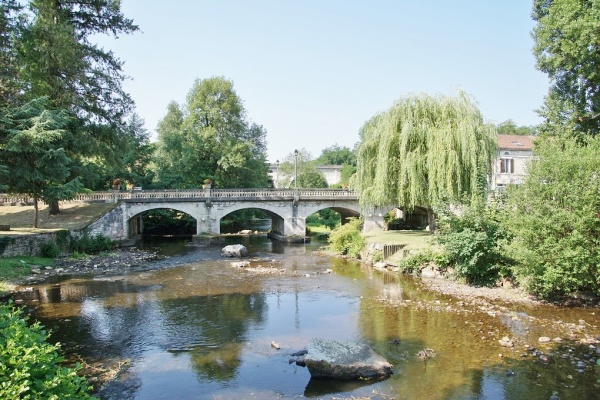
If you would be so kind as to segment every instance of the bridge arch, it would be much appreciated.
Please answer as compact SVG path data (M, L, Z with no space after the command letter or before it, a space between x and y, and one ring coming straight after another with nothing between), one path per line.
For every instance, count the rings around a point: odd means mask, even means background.
M284 217L277 211L277 207L273 207L268 204L256 205L249 205L241 203L227 208L222 210L222 212L215 216L215 224L219 229L220 234L220 230L221 220L226 216L238 211L245 210L259 210L265 212L271 219L272 232L276 233L283 234L285 228L285 224Z

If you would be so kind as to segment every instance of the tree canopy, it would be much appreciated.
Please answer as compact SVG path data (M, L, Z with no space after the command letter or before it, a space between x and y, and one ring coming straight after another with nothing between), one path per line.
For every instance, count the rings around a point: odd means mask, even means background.
M3 144L2 157L4 168L10 177L19 176L23 167L22 162L29 159L30 150L22 140L17 147L15 138L31 137L31 132L38 134L39 148L35 150L37 163L49 157L55 159L64 177L45 180L49 182L81 182L93 189L103 188L106 183L97 177L107 175L115 165L123 164L122 160L115 163L124 144L142 149L145 144L129 127L126 120L133 107L133 102L121 86L125 78L122 69L122 63L115 55L92 42L94 36L100 34L120 35L134 32L139 28L122 14L119 1L107 0L8 0L0 2L0 108L6 119L0 140ZM58 212L58 200L71 196L76 186L63 187L52 184L44 189L44 201L50 202L51 213ZM11 179L3 183L6 190L11 192L32 193L23 188L21 182L28 182L27 177L20 180ZM57 158L59 154L65 158L61 161Z
M541 129L549 134L587 135L596 135L600 130L600 75L597 70L600 63L600 47L597 40L600 35L600 0L583 0L579 1L565 0L534 0L532 16L537 23L533 31L533 36L535 43L533 50L539 70L548 74L551 84L545 103L538 113L546 119Z
M266 130L261 126L247 121L242 101L233 88L233 82L222 77L213 77L196 81L187 96L186 102L182 107L173 101L169 104L166 115L158 124L158 144L156 162L158 184L163 187L181 187L196 188L201 186L203 179L212 179L217 187L241 188L246 187L266 187L268 180L268 166L266 162Z
M429 209L430 230L434 231L433 206L445 199L457 201L466 195L475 197L485 189L486 180L492 169L492 161L495 156L496 138L494 127L483 122L482 115L467 94L461 92L455 97L446 96L414 95L402 98L389 109L376 115L364 124L360 132L361 139L358 150L358 167L354 184L360 192L362 205L373 206L396 205L410 209L419 206Z
M496 125L496 130L498 134L511 135L518 135L533 136L537 134L537 128L533 126L517 126L513 120L509 119L500 123Z
M63 137L68 126L72 121L72 116L64 110L58 111L47 109L46 98L27 103L20 107L8 109L0 109L0 149L4 161L9 167L0 174L4 183L12 190L16 192L30 195L34 198L35 215L33 224L36 228L38 223L37 204L40 199L48 202L71 198L81 187L79 178L69 179L72 161L62 147Z
M307 149L303 148L299 150L296 157L295 151L287 155L279 167L277 187L288 188L324 188L328 186L325 178L321 172L317 169L317 163L313 158L311 153ZM295 176L297 173L297 184L294 183Z

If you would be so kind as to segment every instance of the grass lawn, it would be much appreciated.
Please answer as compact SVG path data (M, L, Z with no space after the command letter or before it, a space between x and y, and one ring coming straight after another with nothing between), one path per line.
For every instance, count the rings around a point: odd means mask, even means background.
M0 235L21 234L43 232L48 230L67 229L79 229L84 227L104 213L116 205L113 203L89 203L69 202L60 204L61 212L57 215L49 215L47 205L40 203L39 208L39 229L33 229L34 213L33 206L0 206L0 224L10 224L11 230L6 232L2 231Z
M320 234L332 232L330 231L332 230L325 226L320 225L322 226L308 226L309 230L310 228L311 233L318 233Z
M406 249L418 249L427 247L429 244L432 236L429 232L424 230L420 231L404 230L394 230L390 231L370 232L364 235L367 241L367 242L389 244L404 244Z

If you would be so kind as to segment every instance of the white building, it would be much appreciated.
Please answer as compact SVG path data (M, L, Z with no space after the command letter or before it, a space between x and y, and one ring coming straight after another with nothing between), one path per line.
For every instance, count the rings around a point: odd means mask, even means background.
M509 184L518 184L523 183L525 177L527 162L534 158L533 147L534 136L510 135L498 135L498 153L497 158L494 163L491 184L491 190L501 190Z

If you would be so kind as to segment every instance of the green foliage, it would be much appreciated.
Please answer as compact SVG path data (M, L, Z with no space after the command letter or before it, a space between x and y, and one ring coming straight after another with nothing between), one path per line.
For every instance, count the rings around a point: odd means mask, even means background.
M103 251L107 251L113 247L113 243L110 238L103 235L89 236L88 234L84 234L83 236L78 239L74 239L71 243L71 250L75 252L83 253L88 254L97 254Z
M6 190L34 195L31 191L41 192L43 200L51 205L51 213L58 212L58 200L67 199L86 185L94 189L103 189L103 178L125 163L113 156L127 149L125 137L131 137L124 119L134 106L132 100L122 87L123 79L122 62L111 52L94 43L94 39L103 34L117 36L134 32L139 29L121 13L121 2L110 0L71 1L33 0L28 2L8 0L2 1L0 12L0 109L11 118L0 115L4 127L8 126L9 133L0 132L0 151L6 151L1 160L8 160L10 184ZM39 107L34 107L42 98L45 102ZM30 190L25 192L19 185L27 186ZM136 168L142 164L144 159L140 157Z
M413 254L409 255L401 259L397 266L401 268L399 269L406 274L413 274L417 275L421 268L433 261L433 253L429 250L423 250Z
M361 228L363 221L360 219L351 219L351 221L337 228L331 232L329 239L331 249L338 254L345 255L356 258L360 258L360 254L366 243L365 239L361 232Z
M29 102L19 107L0 109L0 120L4 121L0 126L0 145L3 161L8 168L4 172L0 171L0 176L10 192L29 194L36 201L34 227L37 227L37 201L43 199L48 202L71 198L81 187L78 179L70 179L72 161L63 147L66 130L72 119L72 115L63 110L57 111L48 109L51 105L47 98L40 98Z
M314 161L320 165L349 165L356 166L357 161L355 152L349 148L344 146L340 146L336 144L322 150L321 155Z
M554 138L550 140L541 140L536 143L536 153L540 158L529 166L526 180L523 184L508 191L508 210L506 224L514 236L511 252L519 263L513 268L515 276L532 292L544 298L573 294L579 291L589 291L600 295L600 202L600 137L592 139L583 139L583 147L575 139L561 140Z
M61 349L59 344L51 345L45 341L50 337L39 323L29 325L21 310L5 305L0 305L0 398L8 400L35 399L94 399L88 392L92 389L87 384L85 378L76 375L81 366L77 365L73 368L61 367L65 359L57 352Z
M306 222L307 226L324 226L330 229L336 228L341 222L341 215L335 211L330 209L323 209L318 212L311 215L307 217Z
M142 215L142 224L144 228L143 234L166 235L172 234L185 235L192 235L196 233L196 220L188 214L172 209L158 209L147 212Z
M435 239L443 247L449 262L455 269L457 276L465 279L469 283L481 285L492 285L500 278L500 273L510 261L503 253L503 247L509 239L509 235L500 222L500 212L492 205L488 207L484 204L476 204L470 207L466 207L456 213L448 210L442 213L439 223L440 228Z
M8 245L13 243L15 239L13 237L7 236L0 236L0 255L4 253L4 251Z
M169 103L166 116L158 123L158 144L155 162L158 184L163 187L196 188L200 187L204 178L212 177L215 187L230 188L266 187L268 182L268 166L266 162L266 132L263 127L247 121L242 101L233 88L233 82L222 77L212 77L207 79L197 80L188 94L186 104L181 107L174 102Z
M295 188L294 178L297 174L297 188L325 188L328 186L324 176L318 169L316 161L312 157L311 153L304 148L298 151L297 155L293 152L287 155L279 167L280 176L278 182L275 183L277 187L286 187Z
M383 260L383 252L380 250L375 250L372 254L372 262L375 263L376 263Z
M61 250L55 240L48 240L41 248L41 254L43 257L50 258L56 258L61 252Z
M509 135L514 135L535 136L537 133L537 128L532 126L517 126L514 121L509 119L500 123L496 125L496 130L498 134Z
M257 209L244 209L228 214L221 219L221 232L226 233L234 233L244 229L251 229L254 220L259 219L268 219L269 217L264 211Z
M427 208L432 220L432 207L445 198L457 200L466 196L479 197L482 193L480 182L491 173L497 142L494 126L484 124L482 116L472 100L461 91L457 97L418 95L400 99L389 109L375 116L365 123L360 132L361 141L358 150L358 169L352 184L360 191L362 204L369 206L384 206L393 204L410 209L419 206Z
M600 63L600 49L598 44L600 13L600 1L596 0L575 1L571 0L534 0L532 16L537 23L533 31L534 45L533 52L537 60L537 68L549 76L551 85L540 113L546 120L540 129L546 133L579 137L583 135L597 135L600 129L600 75L597 68Z

